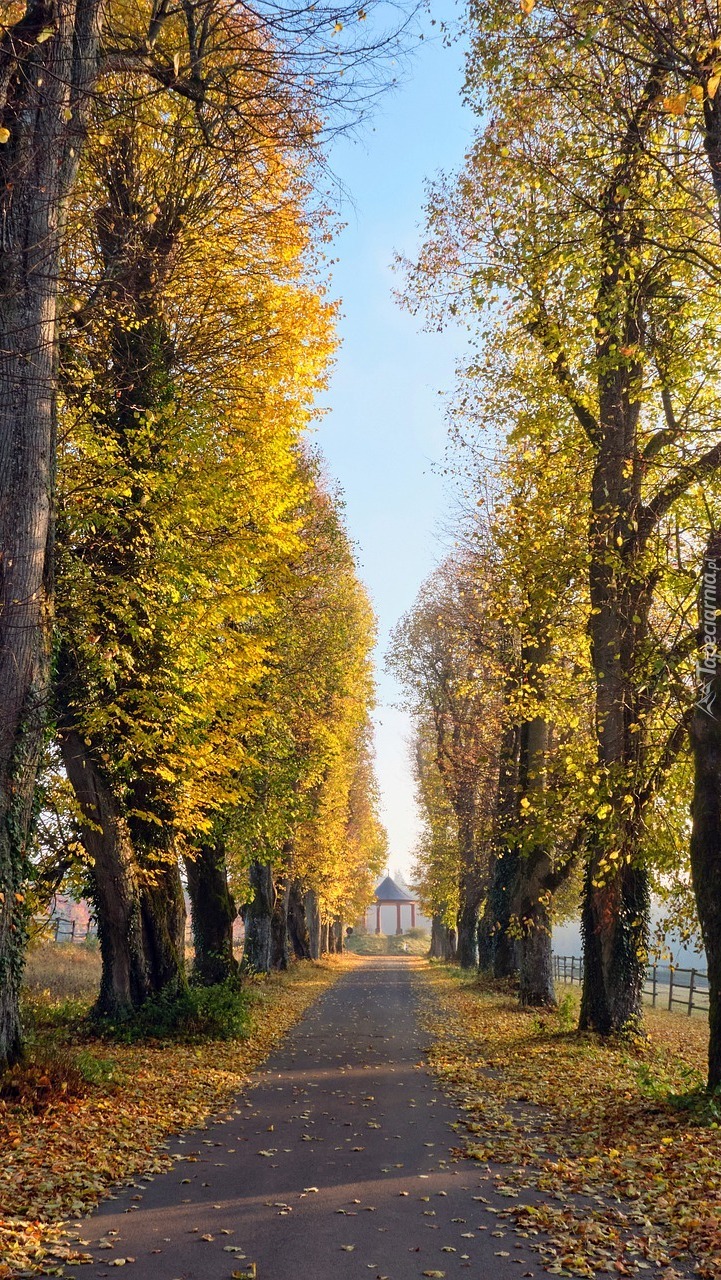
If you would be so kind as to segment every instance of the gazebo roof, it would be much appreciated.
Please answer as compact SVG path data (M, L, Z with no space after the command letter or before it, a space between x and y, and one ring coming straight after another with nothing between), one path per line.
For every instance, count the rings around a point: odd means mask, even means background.
M390 875L386 875L384 879L375 890L375 899L379 902L415 902L415 898L410 895L397 885Z

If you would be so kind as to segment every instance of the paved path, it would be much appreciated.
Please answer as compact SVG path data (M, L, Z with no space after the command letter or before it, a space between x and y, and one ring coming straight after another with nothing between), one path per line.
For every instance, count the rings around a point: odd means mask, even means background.
M413 996L413 961L374 957L348 972L314 1005L256 1077L250 1090L218 1122L170 1141L170 1151L181 1157L172 1170L106 1201L83 1225L83 1236L91 1239L96 1265L81 1268L83 1278L119 1275L109 1261L133 1257L126 1280L224 1280L256 1263L258 1280L416 1280L426 1274L471 1275L479 1280L511 1280L543 1274L538 1258L494 1214L510 1204L496 1193L487 1170L452 1155L454 1111L421 1064L422 1043ZM99 1240L111 1241L112 1249L97 1248Z

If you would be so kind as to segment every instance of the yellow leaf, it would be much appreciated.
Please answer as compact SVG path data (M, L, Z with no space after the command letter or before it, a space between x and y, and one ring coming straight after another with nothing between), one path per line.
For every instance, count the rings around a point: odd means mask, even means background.
M50 27L43 28L37 37L37 43L43 43L52 37L55 33L54 28Z
M721 83L721 73L716 73L708 79L706 88L709 99L714 99L720 83Z
M5 127L0 127L0 144L4 144L7 143L10 137L10 131Z
M520 0L520 8L522 13L527 16L530 15L534 8L536 0Z
M699 103L703 101L704 95L704 90L702 84L694 84L688 89L693 100Z
M685 111L689 98L689 94L684 92L674 95L670 95L663 99L663 107L668 113L678 115L683 115Z

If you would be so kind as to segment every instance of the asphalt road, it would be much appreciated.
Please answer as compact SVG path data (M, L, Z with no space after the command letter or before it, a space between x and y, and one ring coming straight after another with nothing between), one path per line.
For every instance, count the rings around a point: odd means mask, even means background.
M509 1207L487 1169L452 1154L457 1141L450 1127L456 1114L421 1063L423 1036L417 1021L413 991L413 962L401 957L367 959L348 972L320 998L268 1061L251 1086L218 1121L170 1140L175 1167L104 1202L81 1229L97 1262L81 1269L82 1277L117 1277L117 1259L126 1259L127 1280L224 1280L256 1272L258 1280L416 1280L420 1277L470 1275L481 1280L513 1280L543 1274L538 1258L496 1215Z

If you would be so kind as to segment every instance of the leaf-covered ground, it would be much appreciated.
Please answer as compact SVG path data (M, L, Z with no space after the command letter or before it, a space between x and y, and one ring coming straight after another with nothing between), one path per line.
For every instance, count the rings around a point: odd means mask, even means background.
M142 1174L159 1172L171 1163L163 1146L166 1135L203 1122L234 1096L311 1003L352 962L334 958L321 964L297 964L287 974L252 983L248 1032L240 1040L182 1044L120 1044L86 1040L81 1032L54 1031L52 1052L44 1075L42 1037L37 1065L24 1074L19 1098L0 1099L0 1280L21 1275L61 1274L63 1263L84 1261L82 1248L67 1245L61 1223L86 1213L110 1186Z
M489 1165L509 1194L508 1220L523 1237L545 1234L535 1242L547 1270L554 1274L589 1277L599 1274L673 1276L695 1272L707 1280L721 1277L721 1131L699 1099L707 1050L707 1031L704 1020L647 1010L648 1042L603 1044L596 1036L573 1033L575 996L565 993L561 1014L522 1012L511 996L440 966L425 971L425 1019L432 1038L428 1056L434 1073L459 1102L467 1116L462 1127L470 1155Z

